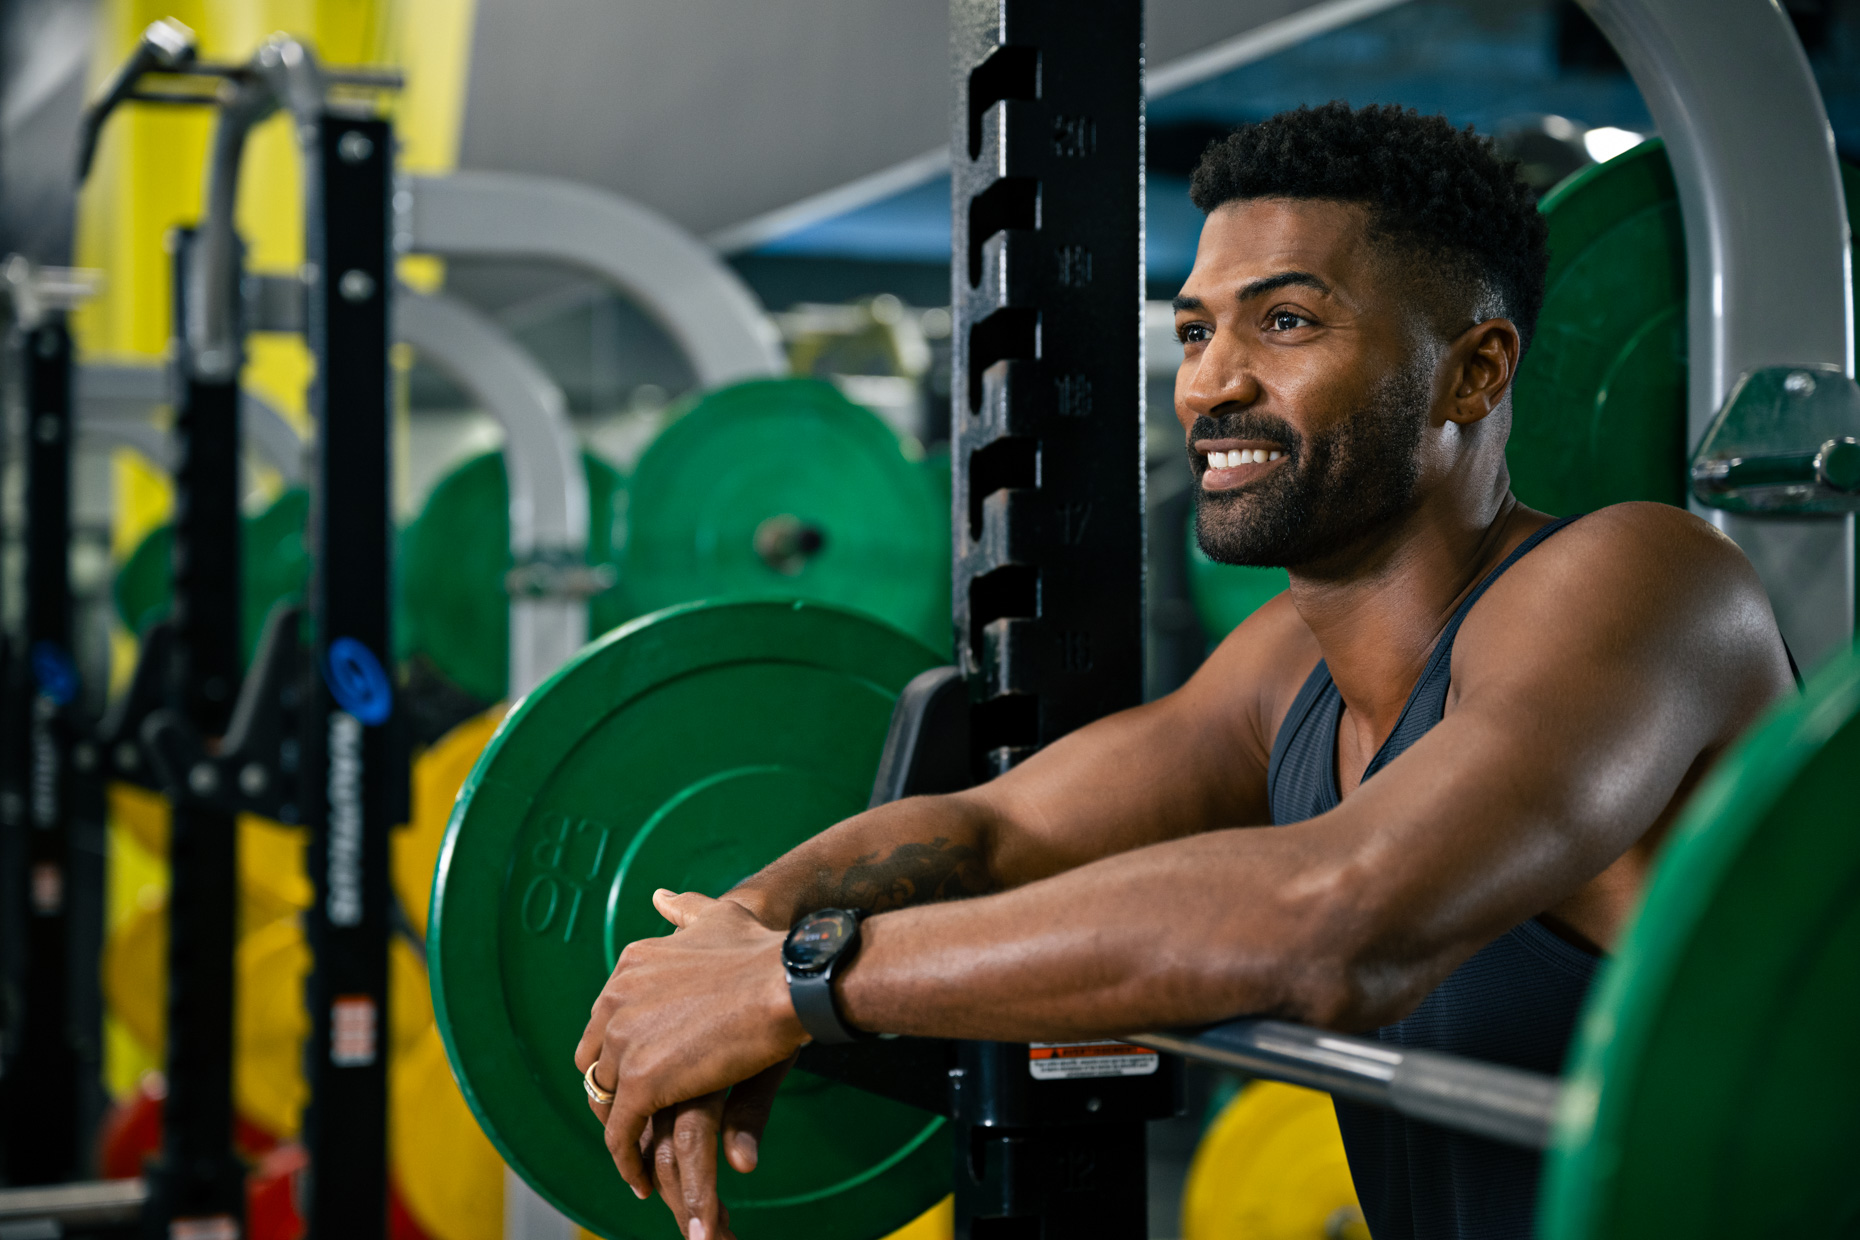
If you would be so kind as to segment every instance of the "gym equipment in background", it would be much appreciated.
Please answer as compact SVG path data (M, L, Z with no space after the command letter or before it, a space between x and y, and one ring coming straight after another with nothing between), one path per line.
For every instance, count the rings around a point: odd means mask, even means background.
M175 245L178 384L174 619L146 639L130 693L107 727L106 752L120 777L156 775L172 806L169 1064L162 1161L152 1171L145 1223L163 1231L178 1216L236 1232L244 1213L244 1170L231 1152L234 916L234 814L247 810L311 827L309 865L317 895L305 917L312 954L308 1072L315 1109L305 1143L317 1171L304 1207L313 1235L379 1235L386 1218L386 1078L382 1039L387 982L388 827L403 819L405 764L385 664L389 658L388 283L392 132L383 121L360 119L327 97L332 83L382 91L399 86L396 74L324 70L304 43L275 35L244 65L207 65L196 60L191 33L173 23L157 22L84 119L82 169L104 120L119 103L145 97L139 79L151 69L224 82L219 91L152 98L217 106L204 222ZM295 609L274 613L252 678L241 695L238 375L244 347L242 250L231 220L245 140L255 123L281 109L291 114L304 165L306 239L303 275L272 280L282 305L297 304L316 366L308 403L317 432L310 510L309 650L300 656ZM232 731L216 753L206 741Z
M436 1010L452 1066L477 1116L507 1162L550 1202L583 1225L607 1236L674 1235L664 1207L624 1192L562 1046L572 1046L586 1022L587 1000L627 941L666 930L649 899L658 886L719 894L789 847L866 804L895 699L914 676L939 662L933 651L884 624L849 611L798 600L687 605L632 622L589 647L516 707L480 758L455 809L435 880L427 943ZM880 1235L911 1220L948 1193L949 1145L939 1116L831 1083L802 1070L785 1083L759 1169L749 1177L721 1172L735 1226L749 1234Z
M270 612L278 603L302 599L311 568L303 537L309 514L309 494L293 488L282 493L261 512L242 518L240 540L241 626L244 662L249 666ZM117 616L131 633L141 637L170 612L172 596L173 525L160 526L150 532L118 568L111 588Z
M96 963L103 926L103 809L96 781L83 778L96 763L96 750L85 743L78 669L73 653L73 604L70 581L73 344L66 313L91 293L89 281L65 269L42 270L15 256L5 264L5 285L15 323L6 342L9 367L17 377L24 459L23 604L18 637L5 643L0 705L0 977L0 1170L12 1184L37 1185L69 1179L85 1165L91 1134L105 1104L101 1082L101 1024Z
M400 536L396 646L401 657L425 656L444 677L485 703L508 697L512 657L511 601L529 591L531 574L519 569L512 554L509 489L504 455L490 452L461 463L433 488L419 516ZM619 580L616 562L626 539L627 487L615 469L589 454L581 454L587 497L585 564L576 565L587 579L585 632L598 635L615 627L633 614Z
M783 595L841 604L881 617L942 651L949 644L948 511L925 467L906 458L896 432L822 380L797 378L745 382L703 395L666 428L643 454L633 474L622 587L637 613L697 599Z

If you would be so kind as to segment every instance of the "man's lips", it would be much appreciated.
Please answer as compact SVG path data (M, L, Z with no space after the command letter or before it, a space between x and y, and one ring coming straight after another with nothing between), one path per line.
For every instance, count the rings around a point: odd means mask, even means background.
M1285 456L1284 447L1275 441L1261 440L1222 439L1218 440L1198 440L1191 446L1206 464L1200 479L1203 491L1226 491L1246 485L1275 468Z

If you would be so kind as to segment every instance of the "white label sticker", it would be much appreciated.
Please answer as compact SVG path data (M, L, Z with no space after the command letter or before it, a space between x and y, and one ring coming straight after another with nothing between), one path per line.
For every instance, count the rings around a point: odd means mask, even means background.
M239 1240L239 1228L236 1220L229 1216L221 1215L186 1218L178 1218L171 1221L169 1231L170 1240Z
M1152 1050L1117 1041L1092 1041L1059 1043L1031 1043L1029 1050L1029 1069L1035 1080L1052 1080L1151 1075L1159 1069L1160 1055Z
M377 1032L376 1004L367 994L336 997L332 1005L331 1044L331 1061L336 1067L369 1066L375 1061Z

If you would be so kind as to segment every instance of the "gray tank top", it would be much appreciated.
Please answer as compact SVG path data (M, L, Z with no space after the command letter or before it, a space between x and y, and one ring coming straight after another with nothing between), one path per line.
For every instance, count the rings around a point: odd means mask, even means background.
M1523 1240L1533 1235L1540 1155L1401 1117L1391 1112L1338 1100L1334 1102L1356 1190L1374 1240ZM1437 1050L1546 1073L1558 1073L1598 960L1531 919L1492 941L1453 972L1409 1016L1370 1035L1387 1043ZM1300 690L1275 739L1267 777L1273 824L1284 825L1320 815L1341 802L1336 781L1336 740L1343 702L1322 660ZM1552 521L1527 539L1473 590L1446 625L1391 735L1365 770L1365 782L1443 718L1455 638L1468 613L1495 580L1538 544L1575 518Z

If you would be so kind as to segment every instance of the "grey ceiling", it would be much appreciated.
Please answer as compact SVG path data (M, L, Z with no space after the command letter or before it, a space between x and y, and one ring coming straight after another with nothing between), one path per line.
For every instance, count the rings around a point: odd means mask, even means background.
M947 6L944 0L479 0L460 159L461 166L563 176L622 192L702 236L886 168L943 144L948 131ZM1214 7L1188 0L1149 0L1149 64L1156 67L1305 7L1311 0L1232 0Z

